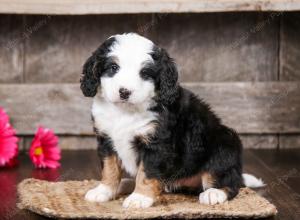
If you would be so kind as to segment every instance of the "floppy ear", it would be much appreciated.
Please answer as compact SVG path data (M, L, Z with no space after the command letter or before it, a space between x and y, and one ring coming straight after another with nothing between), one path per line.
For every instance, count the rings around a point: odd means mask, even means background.
M93 52L92 56L88 58L83 67L82 78L81 76L80 83L81 83L80 87L84 95L88 97L94 97L96 94L99 87L101 83L101 79L100 78L103 71L104 63L105 65L106 56L109 51L109 48L114 41L114 37L111 37L102 44L97 50Z
M81 89L84 95L88 97L93 97L96 95L98 88L100 84L100 75L98 72L98 71L102 71L96 66L100 64L96 61L96 55L94 54L90 57L89 57L85 64L84 64L82 76L80 80L81 85L80 86Z
M169 57L168 53L164 49L160 48L157 50L159 50L157 59L158 59L160 64L159 83L159 89L158 93L159 99L163 104L168 105L172 104L175 100L178 94L178 73L176 65L173 59Z

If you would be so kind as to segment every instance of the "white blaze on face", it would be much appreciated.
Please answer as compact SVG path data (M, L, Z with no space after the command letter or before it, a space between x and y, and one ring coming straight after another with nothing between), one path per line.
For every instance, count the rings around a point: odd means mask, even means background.
M111 48L111 52L108 53L107 57L115 57L119 66L119 70L115 75L111 77L107 76L103 76L101 79L102 94L107 101L112 102L120 102L119 88L124 88L132 92L127 101L130 103L137 104L144 102L148 102L154 95L154 83L148 80L141 78L140 73L141 69L145 66L146 63L153 63L153 60L150 54L153 49L153 43L149 40L136 34L131 33L127 34L117 35L113 36L116 40L113 44Z

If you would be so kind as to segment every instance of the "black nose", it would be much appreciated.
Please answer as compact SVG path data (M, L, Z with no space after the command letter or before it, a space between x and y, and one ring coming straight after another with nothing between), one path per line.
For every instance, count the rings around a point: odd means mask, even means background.
M120 88L119 91L120 98L123 100L127 100L129 97L131 93L132 92L125 88Z

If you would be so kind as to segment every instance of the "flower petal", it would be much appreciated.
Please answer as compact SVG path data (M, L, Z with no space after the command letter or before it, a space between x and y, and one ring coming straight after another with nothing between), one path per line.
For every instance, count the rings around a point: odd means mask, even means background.
M61 158L61 152L58 146L58 138L54 133L52 130L42 127L44 126L39 126L30 147L29 154L32 161L37 168L56 168L60 166L60 163L58 162Z

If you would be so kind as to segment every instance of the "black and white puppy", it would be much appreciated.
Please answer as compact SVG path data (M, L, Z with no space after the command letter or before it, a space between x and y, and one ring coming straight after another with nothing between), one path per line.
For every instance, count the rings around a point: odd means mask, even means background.
M242 186L261 186L262 182L249 174L242 176L242 163L241 159L242 147L241 141L235 131L222 124L221 120L217 117L206 103L189 91L181 87L178 83L178 73L175 63L165 50L155 45L152 41L133 33L111 36L89 57L84 66L81 81L81 88L84 95L88 97L93 97L92 116L97 137L102 166L101 184L86 193L85 199L89 201L104 202L116 197L123 169L136 178L135 190L125 200L123 204L124 208L133 207L149 208L163 189L170 191L190 191L200 193L199 198L200 203L207 204L213 204L222 203L235 197Z

